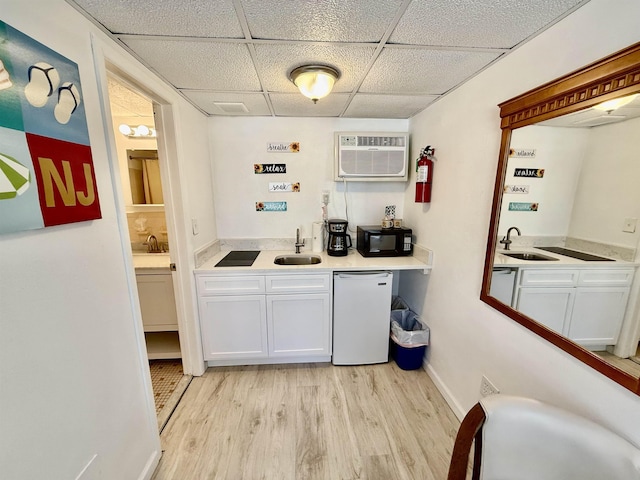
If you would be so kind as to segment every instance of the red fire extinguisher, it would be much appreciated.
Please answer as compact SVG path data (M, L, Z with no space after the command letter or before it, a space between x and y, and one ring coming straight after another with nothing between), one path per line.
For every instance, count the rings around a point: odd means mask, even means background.
M433 174L433 169L434 163L431 157L434 155L435 150L429 146L427 146L421 150L419 158L416 163L417 178L416 182L415 201L417 203L429 203L431 200L431 194Z

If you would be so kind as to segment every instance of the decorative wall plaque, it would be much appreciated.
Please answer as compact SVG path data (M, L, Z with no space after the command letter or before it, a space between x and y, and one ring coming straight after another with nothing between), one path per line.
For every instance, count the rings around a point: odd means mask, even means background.
M505 185L503 191L506 194L528 194L530 186L528 185Z
M267 145L267 152L272 153L299 153L300 149L300 142L281 143L283 142L268 142Z
M293 183L289 182L275 182L273 183L269 183L269 192L300 192L300 182Z
M514 158L535 158L536 154L536 149L526 149L510 148L509 153L509 157Z
M545 170L543 169L521 168L516 168L514 172L514 176L517 177L542 178L543 178Z
M513 202L510 202L509 205L509 211L538 211L538 208L539 204L537 203Z
M286 173L286 164L254 164L254 174L282 174Z
M256 205L256 211L272 212L279 211L287 211L287 202L256 202L255 207Z

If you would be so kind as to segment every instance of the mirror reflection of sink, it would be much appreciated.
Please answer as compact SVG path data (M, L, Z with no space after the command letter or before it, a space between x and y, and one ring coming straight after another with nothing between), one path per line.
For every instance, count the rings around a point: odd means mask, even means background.
M522 260L537 261L556 261L559 259L539 254L524 252L523 253L519 252L508 253L500 252L503 255Z
M274 263L280 265L309 265L318 264L322 262L321 257L314 255L281 255L274 258Z

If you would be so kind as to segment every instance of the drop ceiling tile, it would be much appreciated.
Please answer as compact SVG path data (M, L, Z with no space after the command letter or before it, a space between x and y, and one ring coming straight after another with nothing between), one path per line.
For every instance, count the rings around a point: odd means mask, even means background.
M149 66L178 88L209 90L244 91L260 91L260 85L247 46L242 44L219 42L166 40L150 40L134 38L127 38L124 43L132 49Z
M441 50L433 50L417 48L392 48L386 47L381 53L360 88L360 92L375 93L429 94L434 95L441 95L481 69L501 54L495 53Z
M74 0L74 2L92 16L96 18L111 32L144 35L161 35L228 38L244 38L233 4L232 0L190 0L188 2L153 0L117 1L93 0Z
M284 2L279 0L242 0L252 38L270 39L352 42L376 42L380 40L402 4L402 0L377 0L373 2L369 0L292 1Z
M223 93L196 91L182 91L182 93L201 109L211 115L253 116L267 116L272 115L263 94L251 93ZM221 106L215 104L220 103L235 104L239 103L244 105L248 111L239 113L229 113L223 110Z
M345 117L358 118L401 118L405 119L410 117L421 111L438 98L438 96L428 95L423 96L411 95L387 95L357 94L352 100L344 115Z
M314 104L311 100L299 93L295 94L278 93L270 95L271 100L276 116L305 117L325 117L338 116L344 109L349 98L348 94L333 93Z
M153 117L153 106L152 101L135 92L109 75L108 80L108 88L111 111L112 116L117 117Z
M350 92L357 86L365 72L366 67L372 58L375 47L362 47L330 45L304 44L293 45L289 44L279 44L271 45L259 44L255 46L257 57L257 67L264 86L269 91L294 93L298 91L294 84L288 78L289 72L298 66L312 64L324 64L336 68L341 72L341 76L334 86L334 92Z
M412 1L389 39L390 42L397 43L426 45L507 48L511 48L583 1L581 0L501 0L484 1L478 0L458 1L446 0L432 0L427 2L423 1Z

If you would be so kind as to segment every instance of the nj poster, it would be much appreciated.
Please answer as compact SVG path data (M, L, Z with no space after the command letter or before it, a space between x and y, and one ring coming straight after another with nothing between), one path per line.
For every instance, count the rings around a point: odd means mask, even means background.
M0 234L41 228L68 223L99 219L101 215L78 67L75 63L8 25L0 21Z

